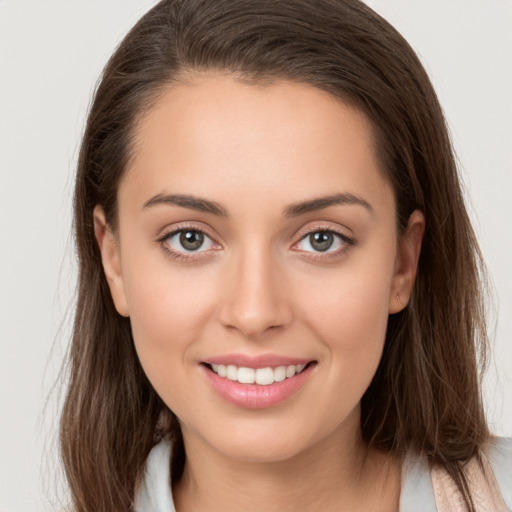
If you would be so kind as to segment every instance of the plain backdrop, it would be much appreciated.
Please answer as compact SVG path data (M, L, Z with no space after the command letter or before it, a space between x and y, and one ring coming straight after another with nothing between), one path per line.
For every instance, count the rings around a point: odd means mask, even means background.
M0 419L0 512L57 511L56 496L57 454L54 438L60 395L52 389L69 339L75 276L74 252L70 233L73 175L81 132L95 82L107 58L131 25L155 2L147 0L0 0ZM512 2L505 0L368 0L369 4L397 27L419 53L440 96L453 136L472 216L495 287L496 313L490 321L495 333L494 358L485 385L486 405L493 430L500 435L512 435L512 200Z

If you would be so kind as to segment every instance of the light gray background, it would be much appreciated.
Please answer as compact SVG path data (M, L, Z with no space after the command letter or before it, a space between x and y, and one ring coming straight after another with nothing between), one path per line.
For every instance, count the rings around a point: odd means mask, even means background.
M69 334L75 275L70 228L73 173L81 133L92 90L103 65L125 32L154 1L147 0L0 0L0 445L0 512L55 510L56 447L52 438L56 430L58 395L53 394L43 415L44 404L58 373ZM393 23L417 50L430 73L445 110L459 157L473 218L494 283L497 299L495 349L495 359L485 383L486 404L495 433L512 436L512 199L512 99L512 2L505 0L367 0L370 5Z

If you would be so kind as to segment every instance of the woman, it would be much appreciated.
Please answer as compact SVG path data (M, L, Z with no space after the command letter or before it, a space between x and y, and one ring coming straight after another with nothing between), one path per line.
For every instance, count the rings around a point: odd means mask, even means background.
M442 112L427 76L412 50L396 31L363 4L355 1L220 1L176 0L158 3L130 32L107 65L92 105L80 155L75 197L75 228L80 267L80 283L71 360L70 387L62 417L61 440L63 458L77 510L282 510L433 510L448 506L502 511L511 506L502 476L510 465L510 443L490 438L482 409L478 362L485 353L486 338L479 273L481 263L477 244L467 216Z

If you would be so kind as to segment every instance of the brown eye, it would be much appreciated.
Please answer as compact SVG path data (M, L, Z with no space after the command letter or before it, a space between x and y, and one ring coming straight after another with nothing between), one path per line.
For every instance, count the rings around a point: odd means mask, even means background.
M309 242L312 248L316 251L320 252L324 252L331 248L334 242L334 236L332 232L324 231L319 231L309 235Z
M191 261L204 256L211 255L213 251L218 251L222 249L222 246L214 241L208 234L199 229L187 228L177 229L170 233L163 235L158 241L165 253L181 261Z
M326 229L319 229L315 231L311 231L307 234L297 243L293 247L293 249L304 253L316 254L318 258L324 253L326 257L340 254L340 255L350 247L355 245L356 241L348 236L334 230Z
M180 229L162 237L159 241L162 245L165 248L173 253L185 255L193 253L201 253L213 250L218 250L220 247L208 235L201 231L196 229Z
M204 234L198 231L191 230L187 231L181 231L179 234L179 242L183 249L187 251L195 251L199 249L203 245L204 241Z

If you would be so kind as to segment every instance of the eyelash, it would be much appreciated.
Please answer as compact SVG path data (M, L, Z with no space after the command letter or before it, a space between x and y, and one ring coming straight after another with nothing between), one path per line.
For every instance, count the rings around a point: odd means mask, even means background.
M346 252L352 247L356 245L356 240L346 235L346 234L331 227L327 228L326 227L316 226L315 228L309 229L300 237L299 241L293 244L292 248L296 246L313 234L320 233L332 234L344 244L342 248L335 251L317 252L296 250L296 252L300 252L302 256L317 261L326 261L330 259L338 257ZM182 225L171 230L165 233L156 240L160 245L166 254L178 261L190 262L205 256L204 253L210 252L210 250L196 251L182 251L173 250L166 242L171 238L180 233L188 231L201 234L208 238L212 243L218 245L210 235L203 229L190 225Z
M339 257L345 253L352 247L358 244L355 239L338 230L331 227L316 226L313 228L309 229L301 235L300 240L293 245L296 246L305 240L313 234L320 233L332 234L343 243L343 247L337 250L329 252L319 252L304 251L296 250L301 253L302 256L316 261L322 261L322 262Z
M166 242L174 236L180 233L187 232L195 232L203 235L213 243L218 245L210 235L203 229L190 225L181 225L165 233L156 240L160 245L165 253L169 256L178 261L182 261L189 262L205 256L202 254L208 251L188 251L184 250L183 252L172 249Z

